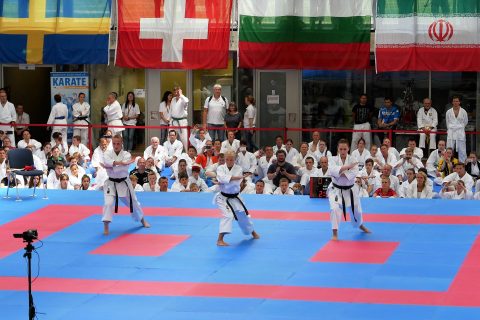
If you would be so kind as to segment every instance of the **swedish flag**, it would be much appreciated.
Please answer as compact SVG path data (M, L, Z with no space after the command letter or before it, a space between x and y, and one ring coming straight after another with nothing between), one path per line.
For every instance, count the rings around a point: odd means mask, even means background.
M56 64L108 64L109 36L111 17L111 0L0 0L0 63Z

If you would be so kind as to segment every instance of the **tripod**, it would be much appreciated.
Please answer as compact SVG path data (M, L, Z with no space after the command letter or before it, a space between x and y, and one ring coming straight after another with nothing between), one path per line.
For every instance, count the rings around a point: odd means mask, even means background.
M25 248L24 248L26 252L24 253L23 257L26 257L28 261L27 260L28 266L28 287L29 307L29 320L33 320L35 318L36 314L32 293L32 281L31 266L32 252L35 248L32 244L33 240L26 240L27 244Z

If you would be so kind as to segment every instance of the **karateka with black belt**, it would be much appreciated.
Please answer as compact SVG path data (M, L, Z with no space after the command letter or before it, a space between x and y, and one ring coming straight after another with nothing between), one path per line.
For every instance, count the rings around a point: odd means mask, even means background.
M141 222L146 229L151 225L145 220L143 211L137 198L129 177L129 165L135 161L129 152L123 150L123 138L118 134L112 138L113 149L105 151L103 165L106 170L108 177L103 186L104 194L104 203L102 220L104 224L104 235L109 235L109 226L113 217L113 212L118 213L118 203L119 197L130 210L131 215L134 221Z
M338 231L342 216L346 221L346 213L349 212L351 222L353 227L359 228L366 233L371 233L363 224L362 209L360 201L358 186L355 183L355 179L358 173L358 163L348 155L349 149L349 144L347 140L341 139L338 144L338 149L337 156L333 157L329 166L332 182L329 187L328 194L331 212L330 217L332 228L332 240L338 240Z

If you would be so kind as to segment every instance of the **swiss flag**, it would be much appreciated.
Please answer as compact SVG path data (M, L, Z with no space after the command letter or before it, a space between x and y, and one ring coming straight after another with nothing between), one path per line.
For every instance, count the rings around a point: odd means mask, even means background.
M116 65L121 67L138 68L188 69L218 69L227 67L228 61L232 0L118 0L118 35L116 55Z

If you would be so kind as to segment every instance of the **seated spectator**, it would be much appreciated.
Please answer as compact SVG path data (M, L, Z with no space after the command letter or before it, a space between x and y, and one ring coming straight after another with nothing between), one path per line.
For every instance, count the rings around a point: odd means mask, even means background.
M174 192L185 192L189 191L188 188L188 180L189 178L186 172L180 172L178 176L178 178L172 186L171 191Z
M112 130L108 129L107 129L102 137L102 138L106 139L107 143L107 148L108 150L112 150L113 148L112 140L113 136L113 134Z
M27 129L25 129L22 134L23 140L21 140L17 143L17 147L20 148L25 148L28 146L30 146L33 153L34 152L35 154L36 151L41 149L42 145L41 143L36 140L31 138L31 134L29 130Z
M332 157L332 153L328 150L327 145L325 140L320 139L318 143L318 147L317 148L313 153L315 159L318 163L320 158L325 156L326 157L330 160ZM311 148L310 151L311 153Z
M188 179L188 180L191 186L192 182L194 184L203 192L207 192L208 190L208 186L204 180L199 176L200 174L201 168L200 166L195 164L194 166L193 164L191 174Z
M281 178L279 182L279 187L275 190L273 194L276 195L294 195L294 191L289 187L289 180L286 178Z
M55 147L58 147L60 151L60 153L65 157L68 152L68 146L66 137L65 140L61 132L55 132L52 134L52 138L53 140L51 141L52 149Z
M155 165L155 160L151 157L150 157L145 160L145 164L146 170L149 170L153 172L159 177L161 171L159 172L157 167Z
M65 168L66 164L67 166L67 162L65 158L61 153L59 148L56 146L52 148L51 155L47 162L48 171L51 171L55 169L55 167L56 163L61 162Z
M443 155L438 162L438 165L437 170L440 175L434 180L438 184L442 184L444 178L454 172L454 166L458 163L458 159L454 158L453 155L453 149L451 148L447 148L444 153Z
M43 181L41 180L43 180L41 176L32 176L34 177L30 177L28 184L28 188L44 188Z
M81 183L80 190L94 190L94 188L90 186L91 181L90 177L87 175L83 175L82 178Z
M289 163L285 161L286 154L285 150L279 149L276 154L277 162L269 166L267 173L268 179L272 181L274 186L278 187L280 182L280 178L285 178L290 182L296 180L297 177L295 168Z
M476 190L474 197L475 200L480 200L480 180L477 180L475 188L475 192Z
M178 178L181 173L185 173L188 176L192 175L191 174L191 170L192 169L188 168L187 163L185 159L180 159L178 163L178 166L175 171L174 169L174 174L172 175L172 179L178 179Z
M381 155L378 149L378 146L374 144L372 144L370 148L370 158L373 160L374 164L374 169L377 171L381 171L381 167L383 166L383 162L379 159L381 159Z
M358 162L358 166L360 171L364 168L366 160L371 157L371 155L369 151L365 149L365 140L362 138L360 138L357 143L356 149L351 153L351 157L355 160L354 161Z
M40 159L44 165L44 167L47 167L47 162L48 160L51 156L51 144L50 142L45 142L40 150L37 150L36 154Z
M195 162L201 165L202 168L205 169L210 166L216 163L217 163L218 159L217 156L214 155L214 151L213 147L212 142L211 140L207 140L204 147L202 152L197 156Z
M300 146L300 151L298 155L295 158L292 164L297 171L298 175L299 173L300 175L306 166L305 161L307 157L312 157L314 160L314 166L317 167L317 161L314 155L309 149L308 145L306 142L302 142Z
M392 141L387 137L383 139L383 144L387 145L388 149L388 152L392 153L396 160L399 160L400 158L400 154L398 150L394 147L392 145Z
M405 171L406 172L405 175L407 178L406 180L401 183L399 187L399 191L398 196L401 198L406 198L407 194L407 190L413 181L415 181L416 175L416 173L414 169L412 168L410 168Z
M143 184L143 190L146 192L158 192L160 187L159 186L157 183L157 175L152 170L148 175L148 182Z
M418 170L418 169L423 167L423 165L420 159L416 158L413 153L413 149L409 148L403 154L401 159L395 164L394 168L396 171L396 175L399 179L399 181L405 181L407 178L407 170L409 169L413 169L415 174Z
M443 199L447 199L466 200L472 199L473 197L472 191L471 191L465 187L464 181L460 180L457 181L452 183L449 185L454 187L454 191L449 191L449 186L447 186L447 185L443 187L440 193L440 197Z
M313 132L312 133L312 141L308 143L308 150L311 154L315 156L315 152L318 151L320 139L321 137L320 132L316 131L315 131Z
M255 190L255 185L251 182L244 178L241 182L240 185L240 193L243 194L253 194L254 188Z
M236 139L235 138L235 133L232 131L228 131L227 134L227 140L223 141L221 145L221 149L220 152L223 153L227 152L228 151L232 151L236 153L240 146L240 141Z
M15 147L16 146L12 145L10 138L7 136L5 136L2 141L3 143L2 147L8 152L8 150L13 149L15 149Z
M85 145L81 143L81 137L77 135L78 136L73 136L72 140L72 144L69 149L68 153L69 157L67 156L69 159L76 153L80 154L81 159L80 164L84 164L82 163L87 162L90 160L90 151Z
M382 188L382 178L389 178L390 184L390 188L394 190L397 196L399 193L399 189L400 185L399 180L396 176L392 175L392 167L389 165L384 165L382 169L382 174L376 179L375 184L373 189L376 190L380 188Z
M267 190L265 182L262 180L258 180L255 184L254 194L272 194L272 192Z
M437 142L438 149L432 151L429 156L426 162L426 166L428 174L428 176L435 178L441 176L441 173L437 171L439 161L442 157L444 153L446 150L446 144L445 140L441 139Z
M364 181L360 175L358 175L355 180L355 182L358 187L359 197L369 197L369 192L368 194L367 186Z
M269 145L265 146L263 152L265 155L261 156L257 161L257 168L256 172L259 179L262 179L267 176L268 169L270 165L276 161L276 157L273 152L273 147ZM261 154L262 153L260 148L259 150L259 154Z
M253 176L257 169L257 160L253 153L247 151L247 141L241 140L236 159L236 164L242 167L243 173L245 178L247 178L248 182L252 182Z
M68 175L66 173L62 173L60 176L59 181L60 181L57 187L57 189L64 190L74 190L74 187L70 184Z
M454 168L454 172L444 178L442 182L442 185L447 187L453 182L459 181L459 180L463 181L463 185L468 189L466 190L472 190L474 185L474 181L472 177L466 172L464 164L459 162L459 163L455 164ZM451 191L453 190L449 190L447 191Z
M397 164L397 159L394 155L394 154L388 151L388 146L384 144L380 147L380 152L377 156L379 169L382 170L383 166L388 165L393 167Z
M428 185L427 181L428 179L427 175L424 172L420 171L416 175L416 179L412 181L406 191L406 198L427 199L433 199L433 192L432 187Z
M47 167L43 162L36 154L32 152L33 162L34 160L34 166L37 170L41 170L47 173L48 168ZM30 145L25 148L31 151L32 151L32 147Z
M473 151L469 153L469 158L467 159L466 170L469 175L476 180L480 177L480 162L478 161L476 153Z
M167 177L163 176L159 179L158 183L160 187L159 193L160 192L169 192L168 186L169 182Z
M306 165L305 169L303 171L302 176L301 174L300 184L302 188L302 194L308 194L310 190L309 189L310 178L313 177L318 177L319 175L319 169L315 168L314 165L314 158L309 156L305 161ZM322 157L322 159L326 159L326 157ZM327 159L327 163L328 165L328 161Z
M405 155L405 153L408 148L413 150L413 156L419 160L422 160L423 158L423 150L420 148L416 146L416 139L412 137L413 138L409 138L407 147L402 149L402 150L400 153L400 158L404 157Z
M296 184L295 182L291 188L293 191L295 196L296 195L303 195L304 193L303 194L303 189L302 185L298 182Z
M225 155L222 153L221 152L218 156L218 161L210 165L205 168L205 176L209 178L215 179L218 166L225 164Z
M215 139L213 143L213 147L214 155L217 156L221 153L222 141L218 139Z
M287 139L286 142L285 146L286 156L286 162L288 162L293 165L294 165L295 159L298 154L299 154L298 150L293 147L293 140L291 139Z
M367 187L367 191L369 195L372 195L373 193L376 180L380 175L381 174L377 171L373 169L374 165L374 160L370 158L365 161L365 166L363 170L359 172L360 175L364 181L364 183Z
M78 190L80 187L82 183L82 179L83 175L79 174L79 168L77 164L71 164L69 168L69 173L66 172L67 175L69 179L70 184L72 185L74 189Z
M58 189L60 184L60 176L64 173L65 169L64 164L61 162L56 162L53 168L48 175L47 180L47 188L50 189Z
M200 190L199 186L195 183L190 183L189 186L188 192L200 192Z
M158 173L162 171L165 165L165 160L167 156L167 153L165 149L161 144L160 146L160 141L158 137L152 137L150 141L150 146L147 147L144 152L143 157L145 159L147 159L151 157L154 159L154 164L157 169Z
M201 128L200 128L197 123L192 130L190 135L189 140L192 146L196 149L198 155L202 153L207 141L212 141L212 139L209 134L205 129ZM209 144L213 146L213 143Z
M381 178L381 187L379 188L374 192L373 197L378 198L397 198L397 193L390 187L391 183L390 178L385 176Z
M285 148L283 136L279 135L275 137L275 144L276 145L272 146L274 154L275 152L275 155L278 150L286 150Z
M326 156L322 156L319 161L318 172L318 177L330 177L331 175L329 168L329 161L327 157Z
M177 139L177 133L174 129L169 131L169 136L168 140L164 143L164 147L166 152L165 161L165 165L166 167L170 167L175 164L177 164L178 160L181 155L183 150L183 146L182 142Z
M11 170L8 170L5 176L0 182L0 187L5 188L5 187L9 187L12 188L17 186L18 184L18 188L24 188L25 186L23 178L17 176L14 180L12 172L9 171ZM21 178L23 179L18 179Z
M148 183L148 175L152 172L154 172L151 170L146 168L146 160L143 158L139 158L137 161L137 168L133 169L130 173L130 175L134 174L137 178L139 184L143 186L143 184Z
M71 169L72 165L76 165L78 170L78 173L80 176L81 177L86 174L86 173L85 169L81 166L79 164L78 158L80 158L79 154L78 153L74 153L73 157L70 160L69 167L66 168L66 172L70 177L71 171Z

